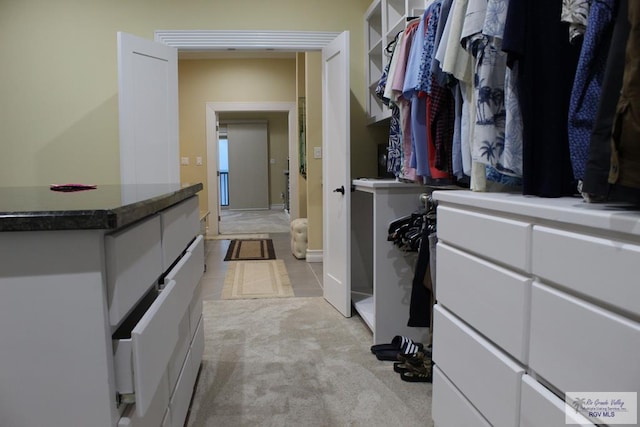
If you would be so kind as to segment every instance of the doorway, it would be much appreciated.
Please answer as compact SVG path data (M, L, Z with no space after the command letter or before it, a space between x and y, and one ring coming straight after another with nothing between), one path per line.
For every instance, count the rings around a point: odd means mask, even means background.
M221 226L220 220L224 221L224 216L222 210L220 192L220 178L217 174L220 170L219 157L219 138L221 117L233 113L282 113L287 115L287 143L289 163L287 169L297 168L297 107L295 102L206 102L206 109L207 173L209 208L210 212L209 233L213 235L224 234L236 234L232 230L241 228L243 221L247 229L254 229L254 226L247 226L248 215L245 215L245 220L239 222L237 226ZM263 224L271 224L272 232L286 232L282 225L284 209L275 214L275 218L264 219ZM290 192L297 194L297 181L289 183ZM271 180L281 178L276 172L272 172ZM288 225L289 218L297 218L291 214L285 217ZM273 204L267 207L271 208Z
M227 144L227 186L228 190L227 205L227 210L269 210L271 201L270 192L269 148L268 125L267 121L254 121L240 122L236 121L224 122L220 121L219 134L225 131ZM220 163L220 182L222 185L224 169ZM224 144L220 144L222 139L218 136L219 146L219 154ZM223 200L221 196L219 205L223 206ZM220 185L221 192L224 187ZM275 165L276 160L272 159Z

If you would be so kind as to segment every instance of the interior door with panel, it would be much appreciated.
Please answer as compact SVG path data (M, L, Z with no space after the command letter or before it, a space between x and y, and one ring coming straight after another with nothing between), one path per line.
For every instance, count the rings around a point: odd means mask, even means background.
M120 150L121 184L180 183L178 120L178 78L177 49L163 44L125 33L117 32L118 56Z
M322 76L323 82L323 209L323 290L324 298L346 317L351 316L350 251L350 201L351 197L350 150L349 31L340 34L322 50L323 62Z
M267 123L228 123L227 128L229 172L229 209L238 209L242 210L255 209L263 210L269 208L268 144Z

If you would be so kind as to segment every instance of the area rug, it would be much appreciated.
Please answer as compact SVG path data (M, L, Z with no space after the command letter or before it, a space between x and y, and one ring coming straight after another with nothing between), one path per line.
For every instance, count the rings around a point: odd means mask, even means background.
M272 260L276 258L272 239L235 239L230 242L229 247L225 256L224 261L238 261L261 260Z
M231 263L227 269L222 294L222 299L248 299L293 297L294 294L286 268L283 260L269 260L267 261L240 261Z

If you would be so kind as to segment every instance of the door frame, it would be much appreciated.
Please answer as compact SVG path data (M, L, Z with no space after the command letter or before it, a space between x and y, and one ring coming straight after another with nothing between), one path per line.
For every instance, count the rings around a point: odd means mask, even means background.
M281 51L295 52L320 51L342 33L340 32L312 31L262 31L240 30L157 30L153 33L155 41L177 48L179 52L249 51ZM292 114L289 109L284 111L289 111L289 153L290 161L289 170L297 172L299 163L298 159L297 138L297 105ZM299 218L298 196L298 173L290 173L290 214L292 219ZM219 209L218 202L214 203L216 212L213 212L212 200L219 200L217 196L217 176L211 177L208 169L207 181L210 215L218 215ZM207 103L207 147L210 147L210 135L216 140L215 144L217 149L216 114L212 115L214 120L210 122L209 109L209 103ZM229 104L249 104L254 105L260 103L212 103L212 108ZM215 198L212 198L211 187L215 187ZM226 110L230 111L248 111L246 110ZM209 162L210 154L206 153ZM217 172L217 156L215 161ZM215 234L219 234L216 226ZM209 184L215 182L214 186ZM214 109L213 111L223 111Z
M219 223L217 219L220 211L220 203L218 191L218 178L217 173L219 169L218 160L218 118L220 113L231 112L283 112L288 113L288 145L290 161L289 170L298 171L297 142L297 106L295 102L206 102L206 136L207 158L207 184L210 216L216 220L209 223L211 225L215 222L215 228L208 233L214 235L219 235ZM291 204L290 216L293 220L299 217L298 202L298 173L290 173L291 200L296 204Z

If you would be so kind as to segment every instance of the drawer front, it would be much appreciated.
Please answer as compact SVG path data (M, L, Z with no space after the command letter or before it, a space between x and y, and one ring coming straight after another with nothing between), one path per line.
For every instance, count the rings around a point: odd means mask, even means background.
M168 367L169 390L173 392L190 346L191 342L191 337L189 329L189 314L187 310L185 312L179 326L179 340L169 362Z
M199 232L199 217L198 198L195 196L165 210L160 213L162 228L162 253L164 270L168 269L171 265L180 255Z
M192 300L190 304L190 331L192 337L195 333L203 313L203 301L201 295L202 285L198 285L195 292Z
M176 302L176 308L180 313L187 311L193 296L194 291L197 285L197 281L195 281L195 271L197 269L193 262L191 254L187 252L167 275L165 278L164 282L167 283L174 280L176 284L175 298Z
M134 370L134 375L136 387L136 402L137 412L143 415L148 408L151 396L157 387L160 379L166 370L171 356L179 340L178 329L182 313L177 310L175 294L176 282L169 282L156 301L132 331Z
M138 416L143 417L150 408L152 400L166 373L168 364L179 340L179 327L181 316L175 308L175 282L171 281L165 287L141 318L132 330L129 339L114 340L114 364L116 379L116 390L120 393L135 393L136 411Z
M517 424L519 418L520 384L523 369L495 347L437 303L434 310L433 360L443 372L492 425L497 426L512 426Z
M468 401L446 377L436 364L433 370L432 414L435 427L461 426L468 427L490 427L490 425L482 416Z
M170 408L167 408L164 417L162 421L161 427L171 427L171 417Z
M187 416L195 379L191 364L191 353L188 354L174 392L170 402L171 424L174 427L183 427Z
M190 349L192 360L192 366L194 378L197 378L197 376L203 356L205 343L204 340L204 328L202 318L198 324Z
M576 291L633 313L640 314L640 286L638 286L638 278L640 255L640 246L615 240L583 235L545 227L535 226L533 233L533 242L532 263L533 273L552 282L559 283Z
M640 392L640 365L638 356L640 352L640 323L625 318L534 281L532 292L531 333L529 365L535 372L562 392L575 391L619 391Z
M461 247L482 257L492 259L524 271L530 271L529 258L529 247L531 235L531 226L527 223L479 213L465 211L450 207L438 206L438 239L454 246Z
M142 417L137 414L135 409L135 405L130 405L123 414L118 423L118 427L156 427L160 425L169 404L169 392L166 375L164 375L148 410L146 414Z
M156 216L121 231L105 236L106 275L107 279L107 294L109 309L110 323L114 326L118 325L142 297L153 285L163 271L162 264L160 216Z
M594 424L585 418L580 414L570 411L565 415L565 402L528 375L524 375L522 381L521 405L520 420L520 427L564 427L567 425L566 420L566 415L568 415L573 424L588 427L594 427Z
M202 276L204 272L205 259L204 236L202 235L198 235L195 240L191 243L187 249L187 252L191 253L194 258L196 263L201 266L201 270L199 276Z
M530 279L453 248L442 243L438 243L437 250L437 298L438 302L447 308L483 335L524 363L528 353L529 318L531 285Z

